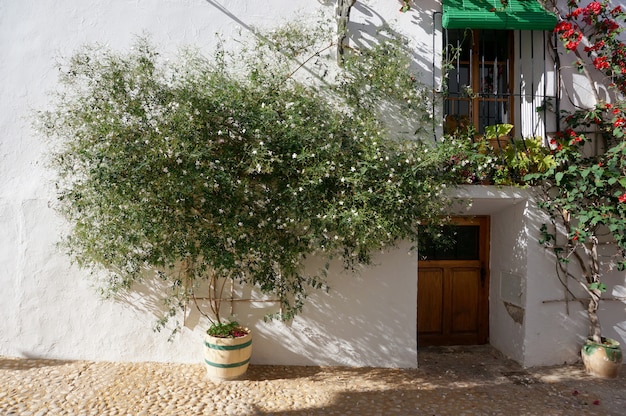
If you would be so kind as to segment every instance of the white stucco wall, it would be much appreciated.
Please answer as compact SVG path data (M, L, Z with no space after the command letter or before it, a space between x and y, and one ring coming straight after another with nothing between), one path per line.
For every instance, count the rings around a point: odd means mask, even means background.
M582 344L588 332L589 321L585 310L579 302L573 301L565 302L565 290L556 275L554 257L538 243L541 225L549 221L545 214L538 209L534 201L532 189L523 189L504 187L465 186L454 191L459 198L473 201L470 205L459 212L465 215L491 215L490 292L490 343L506 355L527 367L559 364L578 361ZM599 313L604 335L626 344L626 300L602 301ZM608 288L605 297L623 297L626 285L626 276L624 272L613 272L606 281ZM576 283L570 280L569 288L584 297L583 291L577 290Z
M250 307L255 305L237 304L235 314L253 323L259 336L255 342L254 363L275 364L278 356L284 364L313 365L373 366L410 368L417 366L416 312L417 298L417 253L410 250L411 244L405 243L396 249L376 257L373 267L362 270L356 275L343 271L341 264L332 263L331 288L330 293L318 292L311 296L300 315L290 325L277 322L265 323L260 319L267 309Z
M334 14L335 1L293 0L109 0L94 1L72 0L43 1L29 0L0 1L0 241L0 355L95 360L201 362L201 344L206 322L193 311L186 317L184 330L170 343L166 342L170 332L154 333L152 329L160 303L154 290L146 288L142 295L127 296L116 301L103 301L98 297L87 272L74 268L55 245L67 226L51 207L55 197L50 174L43 164L48 146L30 127L33 110L45 108L48 102L46 92L54 89L57 81L56 58L68 56L83 44L97 42L121 51L128 50L137 35L148 35L161 52L172 54L181 47L190 45L210 53L218 32L225 41L249 33L252 26L273 27L295 16L317 19L321 10ZM240 321L253 328L256 335L252 363L416 367L416 254L407 255L408 247L402 247L378 258L378 266L353 277L335 266L329 278L330 292L312 295L301 316L289 324L263 322L262 317L276 305L260 303L238 304L234 308ZM418 37L429 30L418 25L417 11L401 15L394 0L359 1L352 14L351 41L355 42L381 25L392 24L409 34L412 29Z
M166 342L169 332L152 332L159 300L152 288L146 287L144 293L112 301L100 301L86 271L75 269L55 245L67 226L50 207L55 197L50 175L43 164L48 146L30 128L32 112L48 105L46 93L56 86L55 59L69 55L84 43L100 42L118 50L127 50L137 35L148 34L163 53L172 53L182 46L192 45L209 52L214 44L216 31L228 40L241 33L249 35L252 25L272 27L294 16L316 16L321 9L333 13L334 0L102 0L94 3L77 0L38 1L34 0L6 0L0 2L0 234L0 355L98 360L200 362L201 340L206 321L190 310L183 331L170 343ZM336 266L329 278L331 293L315 293L300 316L289 324L263 322L262 317L276 305L264 303L237 303L233 309L240 321L255 329L255 348L252 363L414 367L416 363L416 255L405 245L376 258L378 265L355 276L346 275ZM542 221L527 192L518 189L474 186L463 188L458 195L474 199L466 215L491 215L490 343L525 366L552 364L576 360L582 334L586 333L586 316L573 301L567 314L564 302L552 302L564 292L552 274L554 263L536 241L538 228ZM394 0L365 0L357 2L351 17L350 42L366 45L376 28L387 23L410 37L414 44L416 65L422 69L424 83L432 82L433 41L438 58L440 49L439 26L433 24L433 11L440 11L440 2L433 0L417 1L412 12L400 14ZM606 302L600 312L606 334L626 343L624 302ZM612 296L626 296L624 273L615 275L609 289ZM504 298L521 304L506 308ZM519 286L523 291L516 299L515 288ZM434 74L439 77L437 61Z
M536 366L578 361L580 354L580 348L589 332L589 323L586 307L577 301L565 301L566 289L557 276L554 256L550 250L546 250L537 243L541 224L548 221L544 214L539 211L530 204L526 214L529 239L528 249L526 321L525 325L524 366ZM613 338L626 346L626 339L623 329L626 323L626 301L622 292L626 284L626 273L615 271L604 274L604 280L608 289L603 298L622 297L622 300L606 300L601 303L598 313L603 335ZM586 298L586 294L576 282L569 278L568 289L582 299ZM569 271L576 275L577 268L575 262L570 262Z

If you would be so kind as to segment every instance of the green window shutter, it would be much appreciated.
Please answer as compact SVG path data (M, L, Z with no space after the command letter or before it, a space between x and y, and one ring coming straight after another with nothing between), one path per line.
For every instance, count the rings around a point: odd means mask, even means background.
M510 0L501 2L500 0L443 0L442 24L445 29L494 29L517 30L553 30L557 22L556 15L545 10L537 0Z

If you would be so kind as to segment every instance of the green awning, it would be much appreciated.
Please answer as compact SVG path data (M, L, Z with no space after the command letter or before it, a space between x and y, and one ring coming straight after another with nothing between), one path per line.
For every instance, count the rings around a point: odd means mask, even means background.
M499 0L443 0L442 26L447 29L496 29L519 30L553 30L557 22L556 14L547 12L537 0L508 0L508 2ZM501 3L505 2L506 6Z

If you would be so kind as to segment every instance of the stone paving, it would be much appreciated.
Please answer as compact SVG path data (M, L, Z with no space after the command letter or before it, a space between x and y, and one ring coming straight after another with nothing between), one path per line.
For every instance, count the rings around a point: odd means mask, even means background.
M626 415L626 377L624 370L616 381L595 379L585 374L580 365L525 369L506 359L490 346L465 348L454 347L420 350L420 369L403 370L399 369L323 367L252 366L242 380L217 382L209 380L202 364L122 363L23 359L0 357L0 415L39 416L52 415L344 415Z

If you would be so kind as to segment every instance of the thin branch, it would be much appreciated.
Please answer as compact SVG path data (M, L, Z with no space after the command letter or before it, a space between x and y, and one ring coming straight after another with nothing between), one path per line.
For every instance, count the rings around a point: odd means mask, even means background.
M326 50L327 50L336 45L336 44L331 42L330 45L327 46L316 52L304 61L297 66L294 70L285 77L285 81L289 79L307 63L312 59L319 56L320 54Z

